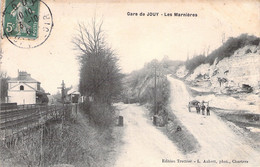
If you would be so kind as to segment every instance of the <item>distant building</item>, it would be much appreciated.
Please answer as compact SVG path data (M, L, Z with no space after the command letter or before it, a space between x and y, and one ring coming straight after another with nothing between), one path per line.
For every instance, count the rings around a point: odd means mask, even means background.
M67 93L68 101L70 101L72 103L79 103L80 97L80 92L77 91L73 89L69 90Z
M47 94L45 93L41 90L40 84L42 84L38 81L32 78L31 75L24 71L19 71L18 69L18 77L14 78L11 78L8 82L8 95L7 99L8 103L27 104L31 104L42 103L42 98L40 98Z

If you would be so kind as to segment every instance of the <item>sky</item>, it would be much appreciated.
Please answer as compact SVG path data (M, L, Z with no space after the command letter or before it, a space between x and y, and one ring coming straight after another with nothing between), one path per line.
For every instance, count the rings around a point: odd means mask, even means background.
M126 3L122 2L104 3L100 2L57 0L45 0L44 2L48 5L53 15L53 20L54 26L48 39L40 46L30 49L25 49L19 48L13 45L5 38L1 39L1 44L3 55L1 70L6 71L9 76L13 77L17 77L17 70L27 71L32 77L41 82L43 88L48 92L52 94L57 92L63 79L66 86L77 85L79 80L79 65L76 58L79 53L71 42L73 37L77 34L78 23L83 23L88 25L93 17L103 21L103 29L105 33L107 42L115 51L118 57L122 72L127 73L142 68L145 63L155 59L161 60L164 56L168 56L171 60L186 60L188 55L190 56L201 53L208 47L211 51L222 45L223 34L225 34L225 39L238 36L243 33L260 36L260 5L259 1L200 1L193 1L155 2L151 3L143 2L130 2ZM185 13L195 13L199 17L171 17L161 16L161 14L174 12ZM127 12L138 13L159 12L160 16L127 16Z

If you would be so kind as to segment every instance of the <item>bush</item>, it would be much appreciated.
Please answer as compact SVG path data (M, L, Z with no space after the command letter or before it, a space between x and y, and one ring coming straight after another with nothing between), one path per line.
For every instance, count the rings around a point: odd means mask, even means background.
M90 119L93 123L99 127L103 128L104 127L108 127L112 125L113 125L115 118L115 108L109 104L105 103L97 102L92 102L86 101L82 104L81 105L81 109L84 115Z
M89 116L90 120L92 120L97 126L102 127L108 127L112 125L113 125L115 118L115 108L112 106L108 104L104 103L94 103L96 104L92 104L89 111Z
M90 115L89 114L89 113L91 106L91 102L90 102L86 100L87 101L85 101L82 103L80 103L80 107L81 111L84 111L82 113L86 116Z
M186 69L190 71L189 72L195 71L193 70L198 67L198 66L202 64L206 61L206 57L203 55L198 55L200 56L196 56L192 58L191 59L186 61L185 66L186 64Z

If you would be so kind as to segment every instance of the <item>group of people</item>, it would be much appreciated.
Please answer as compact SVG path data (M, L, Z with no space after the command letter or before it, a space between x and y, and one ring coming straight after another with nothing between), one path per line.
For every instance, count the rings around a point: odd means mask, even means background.
M205 115L205 111L206 111L206 115L210 116L208 115L210 115L210 110L209 103L207 102L201 101L203 102L199 103L201 102L195 103L195 106L197 114L200 114L201 111L202 115ZM190 108L189 106L189 110L190 112ZM206 103L206 107L205 104L204 103Z
M208 104L208 102L206 107L203 100L201 104L199 103L198 102L196 106L195 107L198 115L199 113L200 115L200 110L202 113L202 115L206 115L205 114L205 109L207 113L206 114L209 115L210 115L210 109Z

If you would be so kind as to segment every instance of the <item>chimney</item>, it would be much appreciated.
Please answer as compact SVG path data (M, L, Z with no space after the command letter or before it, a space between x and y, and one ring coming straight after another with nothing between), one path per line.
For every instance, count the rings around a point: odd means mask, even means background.
M18 71L18 79L21 80L25 80L26 79L28 75L26 71Z

